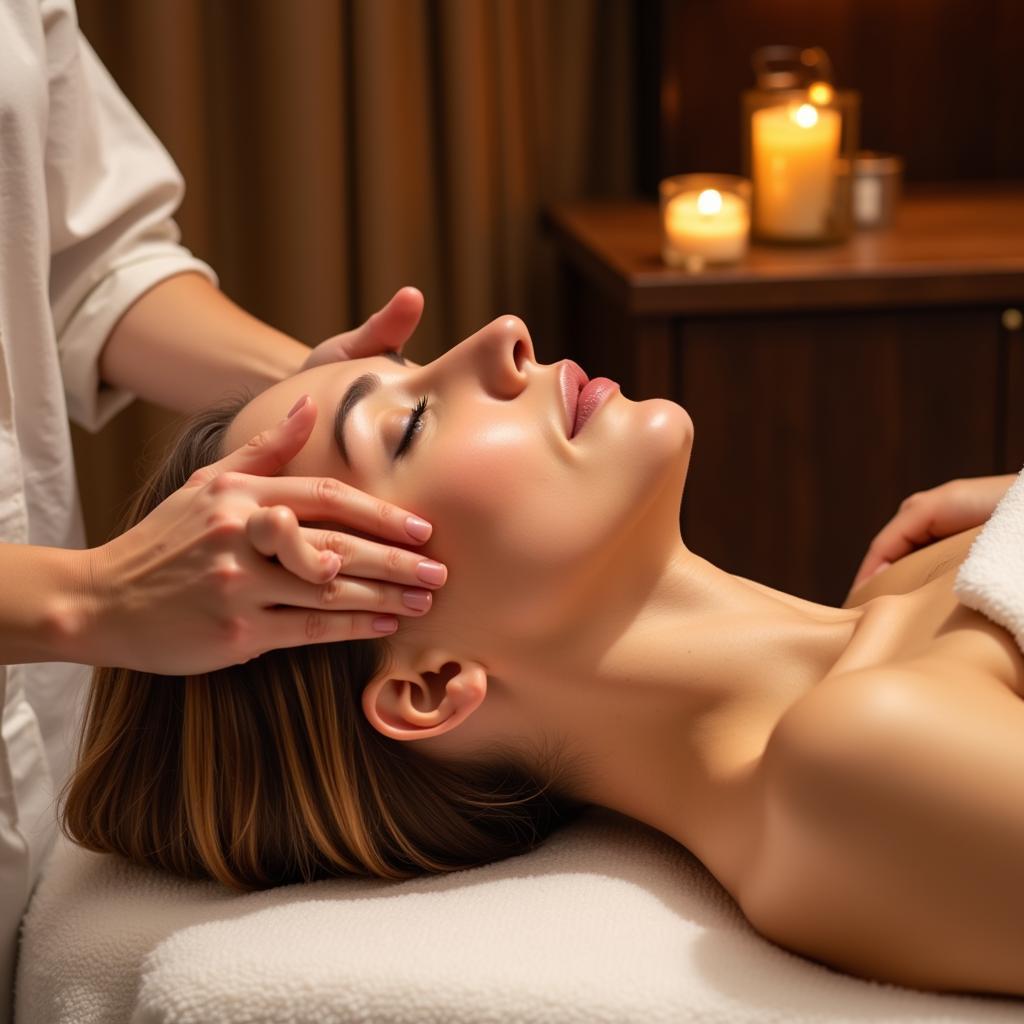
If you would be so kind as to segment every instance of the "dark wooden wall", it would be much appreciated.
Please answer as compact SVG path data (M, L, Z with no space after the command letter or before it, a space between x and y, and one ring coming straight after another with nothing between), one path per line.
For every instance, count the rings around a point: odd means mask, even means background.
M860 147L903 155L908 182L1024 178L1024 2L1017 0L643 0L636 5L638 97L637 146L641 189L652 197L661 176L694 171L741 172L741 92L755 84L750 56L758 46L781 43L825 48L833 64L835 85L862 92Z

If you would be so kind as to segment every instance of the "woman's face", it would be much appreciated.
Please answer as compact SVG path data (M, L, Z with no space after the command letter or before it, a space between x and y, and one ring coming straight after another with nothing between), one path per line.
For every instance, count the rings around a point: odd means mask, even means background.
M502 316L424 367L383 356L316 367L276 384L255 397L237 416L224 441L229 452L281 419L299 396L309 392L319 412L310 440L283 472L288 475L333 476L428 519L435 529L428 544L411 548L448 565L448 583L434 595L433 609L422 619L401 618L397 640L407 629L422 630L473 646L476 658L509 656L526 642L540 644L573 627L653 560L644 556L656 545L678 544L678 510L692 442L692 423L683 408L664 400L634 402L615 391L572 438L560 377L564 364L537 364L527 327L518 317ZM342 439L346 460L335 438L336 413L348 394ZM416 406L427 404L402 452L397 453Z

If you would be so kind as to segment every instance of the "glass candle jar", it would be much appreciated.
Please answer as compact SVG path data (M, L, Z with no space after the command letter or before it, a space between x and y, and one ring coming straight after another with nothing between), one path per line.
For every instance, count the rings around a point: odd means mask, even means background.
M758 88L743 92L743 170L752 182L752 239L765 242L806 244L840 242L848 237L852 228L851 180L847 170L858 147L860 95L856 90L835 90L827 78L831 73L826 54L818 48L764 47L755 54L755 68L759 71ZM779 60L792 51L790 71L765 70L770 59Z
M750 182L738 176L725 174L684 174L663 179L659 186L663 261L670 266L696 271L707 265L736 263L743 258L747 250L750 225Z

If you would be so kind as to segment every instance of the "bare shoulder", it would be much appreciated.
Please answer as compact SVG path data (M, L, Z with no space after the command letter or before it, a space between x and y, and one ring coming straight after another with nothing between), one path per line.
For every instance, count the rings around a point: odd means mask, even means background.
M762 858L741 903L755 929L782 946L857 976L932 990L994 992L1024 996L1024 964L1016 952L1024 946L1024 702L1008 691L945 679L911 664L851 673L820 687L787 713L772 738L769 753L765 838Z

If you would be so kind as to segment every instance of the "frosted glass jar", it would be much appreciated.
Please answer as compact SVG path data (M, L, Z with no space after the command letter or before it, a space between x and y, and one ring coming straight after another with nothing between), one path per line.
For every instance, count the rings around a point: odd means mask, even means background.
M704 266L736 263L743 259L748 247L750 223L750 181L737 176L725 174L684 174L663 179L659 186L662 251L663 261L668 265L694 271L701 270Z

